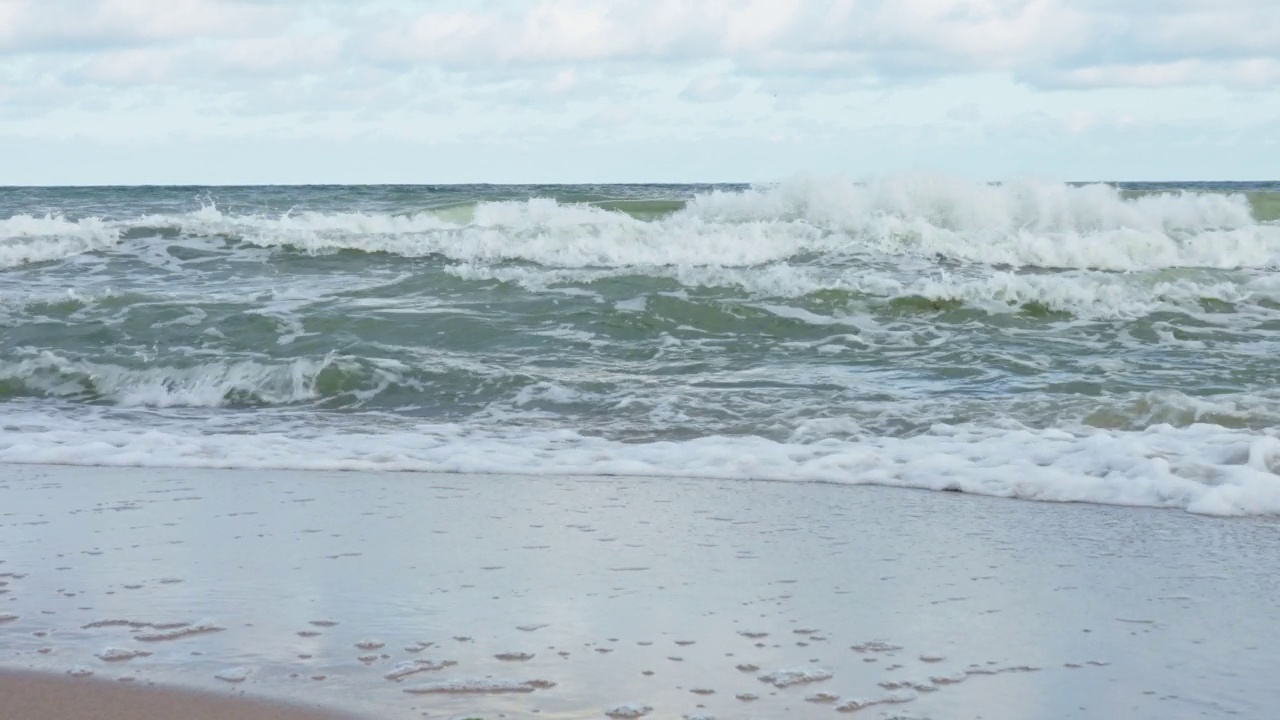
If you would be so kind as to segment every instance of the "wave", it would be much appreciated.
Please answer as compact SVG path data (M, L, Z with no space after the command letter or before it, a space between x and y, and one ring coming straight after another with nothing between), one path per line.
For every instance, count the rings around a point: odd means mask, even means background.
M35 263L59 260L88 252L110 248L120 241L120 230L97 218L86 218L72 221L60 216L47 215L43 217L20 214L0 221L0 269Z
M332 353L298 358L151 358L130 367L113 358L66 357L48 349L16 361L0 361L0 401L13 404L32 400L144 412L163 409L252 410L245 415L294 409L314 412L363 410L501 426L590 425L595 433L622 440L644 440L724 433L750 433L803 442L916 434L936 424L962 424L996 417L1036 428L1063 426L1136 431L1161 423L1183 429L1200 422L1253 431L1280 426L1280 397L1267 388L1191 396L1173 391L1027 391L1012 397L959 392L934 395L885 389L874 396L842 393L815 405L812 398L845 380L840 361L809 362L815 357L875 346L916 347L916 342L866 321L855 335L842 329L786 344L787 363L769 371L778 386L760 386L758 371L693 373L655 386L631 370L570 367L513 372L500 362L442 352L409 360ZM1102 358L1079 367L1080 373L1117 371L1115 362ZM764 307L786 317L805 318L806 312ZM543 334L563 337L562 331L547 330Z
M870 255L904 255L984 265L1124 271L1185 267L1230 269L1280 267L1280 226L1257 223L1245 195L1180 192L1127 198L1110 185L1075 186L1027 181L997 185L925 177L857 184L847 180L797 180L767 188L699 194L673 214L649 221L588 205L563 205L552 199L479 203L469 223L447 223L437 215L395 216L305 214L286 218L224 219L249 243L322 252L350 249L413 257L436 255L462 262L526 261L552 267L752 266L816 255L843 262Z
M388 361L372 362L343 357L303 358L274 363L247 360L210 362L180 367L154 365L140 369L110 363L66 358L47 350L34 357L15 362L0 362L0 398L29 397L57 398L125 407L200 407L207 408L285 405L345 396L352 401L378 393L398 378L395 369L384 367Z
M1193 278L1170 276L1160 272L1133 274L1075 271L1038 273L991 270L963 274L936 270L912 278L899 271L873 267L837 268L781 262L758 267L681 266L643 269L645 276L670 279L685 289L736 289L754 297L816 302L833 309L877 311L887 307L907 308L917 301L921 311L938 310L954 304L993 314L1025 311L1063 313L1085 320L1137 319L1159 311L1201 313L1208 305L1224 309L1242 305L1262 309L1259 318L1269 318L1280 306L1280 278L1272 274L1254 277L1235 275ZM589 286L639 275L637 268L569 269L463 262L445 267L444 272L467 281L498 280L535 292L562 290L566 285ZM661 287L630 301L641 307L647 295L664 292Z
M1187 267L1228 269L1280 267L1280 225L1256 220L1246 195L1209 192L1164 192L1131 197L1110 185L1078 186L1022 179L997 185L920 174L857 183L845 178L805 178L739 191L714 190L671 205L670 212L631 215L607 205L562 203L552 198L479 202L473 205L408 214L304 211L276 215L227 213L210 204L190 213L146 216L129 221L77 220L17 216L0 222L0 266L5 267L109 247L120 240L185 235L229 238L258 246L324 253L347 250L411 257L439 256L456 262L527 262L549 267L746 267L813 257L844 264L884 254L989 266L1126 271Z
M1182 509L1212 515L1280 514L1280 439L1273 431L1261 433L1200 424L1179 428L1161 424L1138 432L1091 428L1037 430L1018 426L938 425L922 435L797 443L747 436L640 443L620 442L567 430L480 430L460 425L426 424L379 433L303 431L201 432L41 413L17 413L0 428L0 462L87 465L322 470L367 470L572 476L613 475L886 485L1057 502L1084 502Z

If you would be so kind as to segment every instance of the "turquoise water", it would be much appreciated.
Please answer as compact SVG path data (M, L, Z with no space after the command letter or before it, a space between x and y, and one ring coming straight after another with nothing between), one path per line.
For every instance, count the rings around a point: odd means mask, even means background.
M234 467L328 467L554 473L579 472L895 484L1035 498L1184 507L1205 512L1280 512L1280 362L1280 186L1274 184L1066 185L1025 181L990 185L920 175L858 183L837 179L799 179L768 186L535 186L0 189L0 461Z

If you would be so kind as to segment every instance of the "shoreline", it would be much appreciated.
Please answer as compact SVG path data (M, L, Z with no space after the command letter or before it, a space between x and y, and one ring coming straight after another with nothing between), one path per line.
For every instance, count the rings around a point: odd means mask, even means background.
M1280 658L1280 625L1270 618L1269 601L1280 589L1280 523L1269 517L1220 519L1147 508L1045 503L874 486L592 477L534 477L0 465L0 678L40 671L54 689L103 679L142 696L145 684L253 697L391 720L441 716L599 718L611 710L654 708L648 717L840 717L837 707L865 717L982 715L989 720L1106 716L1177 718L1213 714L1262 719L1272 712L1272 670ZM87 679L58 677L77 667L94 673Z

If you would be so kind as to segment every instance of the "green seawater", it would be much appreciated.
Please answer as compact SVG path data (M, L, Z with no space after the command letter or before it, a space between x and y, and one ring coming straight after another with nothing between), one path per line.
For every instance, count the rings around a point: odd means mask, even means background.
M429 428L444 434L563 433L638 446L738 438L790 447L935 435L947 428L983 428L982 432L1144 433L1167 426L1181 432L1203 426L1268 436L1280 422L1280 185L1211 183L1094 185L922 183L907 178L869 183L801 179L773 186L473 186L61 188L0 188L0 409L8 424L0 432L0 455L53 440L57 426L130 443L149 429L197 439L212 433L304 433L317 438Z

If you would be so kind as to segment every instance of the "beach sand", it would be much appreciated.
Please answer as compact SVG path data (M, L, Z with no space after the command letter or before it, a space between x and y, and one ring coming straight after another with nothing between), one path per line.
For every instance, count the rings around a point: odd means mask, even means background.
M222 697L205 692L144 686L140 688L133 684L59 677L46 674L0 671L0 716L8 720L342 720L345 716L320 710L238 698Z
M0 465L0 669L0 703L0 718L77 718L60 707L173 702L218 718L217 701L237 702L237 718L295 717L276 707L256 716L244 697L267 699L391 720L426 717L599 718L648 711L648 718L799 718L876 717L1009 719L1275 717L1280 640L1280 525L1275 518L1220 519L1152 509L1040 503L865 486L624 478L579 478L94 468ZM144 707L120 717L170 717ZM203 693L157 694L148 684Z

